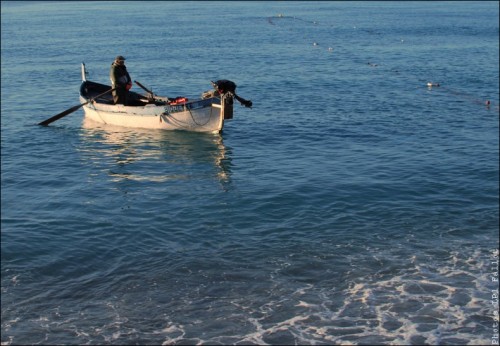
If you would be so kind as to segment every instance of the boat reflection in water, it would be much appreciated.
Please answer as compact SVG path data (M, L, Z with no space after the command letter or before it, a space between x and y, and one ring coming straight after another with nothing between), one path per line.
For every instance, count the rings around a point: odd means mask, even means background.
M225 190L230 180L231 164L230 151L224 146L221 134L196 133L181 131L169 131L145 129L133 129L97 123L84 117L81 135L83 144L81 150L83 157L91 162L98 169L93 171L92 175L102 175L104 171L114 181L130 180L139 181L160 182L189 179L217 179Z

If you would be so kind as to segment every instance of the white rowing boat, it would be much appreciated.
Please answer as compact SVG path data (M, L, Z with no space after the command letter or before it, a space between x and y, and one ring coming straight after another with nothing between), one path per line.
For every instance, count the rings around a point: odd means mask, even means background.
M203 93L202 98L192 100L184 98L171 99L157 96L149 92L147 96L134 92L129 91L128 105L114 104L111 92L111 86L90 81L86 79L87 72L84 64L82 62L82 83L80 89L80 100L83 105L85 117L100 123L129 127L153 129L178 130L218 133L222 131L225 119L232 119L234 90L220 92L215 90ZM141 84L136 82L140 86L146 90Z

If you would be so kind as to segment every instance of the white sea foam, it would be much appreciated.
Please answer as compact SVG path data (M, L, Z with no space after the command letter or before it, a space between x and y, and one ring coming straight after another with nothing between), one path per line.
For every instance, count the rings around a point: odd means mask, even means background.
M295 288L292 294L282 299L271 300L255 309L243 298L232 300L232 305L241 311L240 315L235 313L232 318L243 319L252 326L253 330L242 334L203 340L204 343L216 340L223 342L229 340L244 343L271 344L276 340L294 340L298 343L309 343L324 342L338 344L374 343L395 344L407 344L424 343L429 344L454 343L484 344L489 342L488 336L481 327L481 317L487 318L491 311L483 294L487 289L487 280L477 276L477 266L484 266L484 255L478 252L470 255L477 258L458 255L436 267L413 256L407 259L413 266L398 274L381 277L372 276L360 277L344 290L334 293L309 285ZM280 320L273 317L284 306L293 307L294 315ZM171 326L163 332L179 332L178 328ZM340 300L338 295L342 296L342 304L336 306L331 302ZM458 277L467 279L459 285L454 280ZM168 342L180 341L181 336L177 335ZM259 312L261 317L251 317ZM190 331L183 330L187 335Z

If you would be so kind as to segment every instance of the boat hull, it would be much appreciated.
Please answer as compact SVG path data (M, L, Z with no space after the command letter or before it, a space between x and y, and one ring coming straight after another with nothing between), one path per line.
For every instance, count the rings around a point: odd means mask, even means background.
M218 133L222 131L224 124L224 116L219 98L213 99L200 100L180 105L166 105L158 106L153 104L142 106L137 106L111 105L91 102L83 106L84 112L86 117L96 122L126 127L172 130L181 130L199 132L205 132ZM87 102L87 98L81 97L82 103Z

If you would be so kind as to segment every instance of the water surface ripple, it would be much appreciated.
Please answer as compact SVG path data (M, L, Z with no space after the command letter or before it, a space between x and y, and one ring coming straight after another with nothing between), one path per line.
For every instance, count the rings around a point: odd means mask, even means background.
M498 2L256 2L2 2L1 167L1 344L490 344L495 342L495 293L498 275L499 183L499 57ZM196 97L210 88L210 80L225 79L235 80L240 95L253 101L254 109L235 106L235 116L220 135L139 130L107 126L84 121L80 110L44 128L35 124L77 104L81 61L86 62L90 79L106 84L113 57L124 54L131 76L161 95Z

